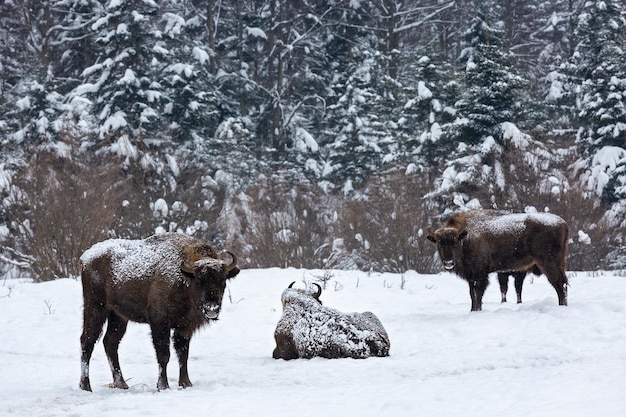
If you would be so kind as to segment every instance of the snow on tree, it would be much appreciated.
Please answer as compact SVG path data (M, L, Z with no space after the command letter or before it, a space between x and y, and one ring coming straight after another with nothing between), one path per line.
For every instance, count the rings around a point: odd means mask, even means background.
M504 45L502 22L497 20L497 16L486 2L477 1L477 14L464 34L465 46L461 53L460 61L465 64L464 80L465 90L455 106L461 118L455 128L458 140L471 145L480 143L483 138L493 136L497 140L501 135L500 124L507 121L512 122L520 120L520 108L521 90L525 82L515 71L511 54Z
M154 21L159 19L160 9L156 3L133 0L121 0L108 3L99 15L95 15L91 28L95 33L92 46L99 51L98 60L85 69L82 74L83 84L76 88L74 94L76 98L87 98L91 103L91 112L97 119L100 138L109 150L130 160L136 160L147 147L145 140L151 139L151 130L160 124L159 114L161 109L164 92L159 73L167 63L168 50L161 39L162 33L154 31Z
M456 111L453 107L453 100L455 100L457 83L450 80L452 70L449 65L439 59L432 59L428 56L423 56L416 62L415 80L408 84L404 93L407 98L404 105L401 109L397 125L411 169L429 170L441 165L451 150L450 143L444 140L442 126L454 119Z
M394 126L387 118L390 114L382 110L389 105L388 80L380 65L381 56L366 50L361 51L355 48L354 52L355 60L350 66L352 71L339 75L332 87L334 92L330 97L325 124L324 136L329 140L324 145L326 153L321 156L326 158L325 162L330 169L322 172L322 180L327 180L340 186L346 195L352 192L357 184L362 183L368 175L381 169L385 163L393 161L397 153L397 146L393 133Z
M625 20L621 12L621 2L610 0L594 0L586 2L578 19L578 23L575 31L578 41L571 63L573 69L572 78L577 87L577 103L579 127L576 140L583 158L577 165L577 169L582 169L581 181L587 189L610 202L615 202L626 197L624 185L626 181L626 162L623 151L626 146L626 51Z
M483 205L520 209L522 199L543 193L557 201L566 189L595 198L599 212L612 203L606 217L613 225L622 223L626 210L623 117L623 11L614 9L624 1L542 0L501 2L392 0L366 1L214 0L68 0L14 1L0 2L0 159L8 171L36 164L36 156L43 151L61 155L68 151L63 131L80 131L78 148L96 161L120 167L131 190L110 234L140 237L159 228L223 237L218 225L224 224L247 241L246 224L234 196L243 198L262 176L275 181L307 183L303 194L317 194L321 185L332 204L343 205L346 195L368 199L377 179L393 172L413 173L435 187L426 205L437 213L456 205L463 207ZM568 158L559 147L581 155L574 171L586 188L570 186L564 169L556 170ZM161 199L170 207L166 215L155 219L150 208ZM282 243L294 244L294 227L279 233ZM331 226L321 221L320 236L332 236ZM600 241L594 231L585 227L595 246ZM4 223L6 207L0 207L0 228ZM578 150L571 146L579 129ZM303 239L302 245L313 245L314 239Z
M70 0L54 1L46 0L35 2L3 2L0 6L1 21L0 26L0 111L1 117L0 132L5 131L10 145L15 146L20 151L31 149L55 140L55 136L69 123L64 102L64 95L70 85L75 82L77 71L84 57L91 53L90 48L80 48L84 33L85 17L97 2L88 0Z
M511 54L504 45L504 34L502 22L498 20L495 8L491 2L476 1L476 15L464 35L465 47L461 52L460 61L465 64L463 81L464 85L460 98L455 105L458 118L444 127L445 139L456 143L456 148L448 156L448 163L432 196L449 200L443 205L473 208L484 206L504 208L516 205L520 199L513 185L518 162L511 156L532 151L543 159L547 157L546 149L519 130L518 125L524 122L522 103L530 101L523 91L524 80L516 73Z

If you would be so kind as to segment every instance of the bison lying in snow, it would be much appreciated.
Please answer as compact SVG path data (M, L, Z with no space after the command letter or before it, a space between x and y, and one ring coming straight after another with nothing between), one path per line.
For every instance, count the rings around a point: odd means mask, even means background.
M179 363L179 386L191 387L187 369L190 339L197 329L218 317L227 280L237 275L236 257L231 253L232 261L221 260L213 248L200 240L176 233L151 236L144 240L108 240L94 245L81 256L82 270L81 274L84 300L84 320L81 338L81 370L80 389L91 391L89 376L89 364L94 346L101 333L104 323L108 320L107 328L103 341L113 377L112 387L128 389L121 371L118 358L118 346L126 330L128 321L146 323L150 325L159 368L158 390L169 388L166 369L169 360L170 330L173 329L173 340Z
M322 306L319 298L321 294L321 286L314 284L317 288L316 292L292 288L294 282L282 293L283 314L276 327L275 334L276 347L273 352L273 357L277 359L281 358L287 360L291 359L320 357L329 358L366 358L372 356L388 356L390 345L388 335L377 317L372 312L345 314L333 309Z
M568 242L568 227L565 221L556 215L544 213L524 214L505 214L490 210L475 210L453 214L443 226L427 236L428 240L437 244L438 252L445 269L452 270L462 278L468 281L472 303L471 311L482 310L482 298L488 283L488 273L493 272L527 271L535 266L545 275L556 291L560 305L567 305L567 277L565 271L565 264Z

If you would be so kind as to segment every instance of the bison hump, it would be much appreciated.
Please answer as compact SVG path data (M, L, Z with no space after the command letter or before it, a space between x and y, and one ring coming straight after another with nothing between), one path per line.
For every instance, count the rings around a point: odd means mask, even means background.
M475 216L467 219L467 229L471 236L493 235L496 236L518 236L522 234L530 224L542 225L548 228L553 228L565 224L564 220L558 216L548 213L518 213L516 214L509 214L498 216Z
M180 249L170 241L164 240L139 240L112 239L95 244L81 256L81 261L86 268L90 267L95 259L107 256L110 260L112 279L114 284L120 284L130 280L145 280L157 277L166 281L170 285L174 285L184 279L180 269L182 258Z

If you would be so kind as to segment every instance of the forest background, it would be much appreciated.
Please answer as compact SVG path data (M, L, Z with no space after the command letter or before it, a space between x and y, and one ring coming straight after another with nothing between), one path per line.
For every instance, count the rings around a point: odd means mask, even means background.
M626 216L626 0L535 0L503 1L391 0L1 0L0 11L0 276L29 275L40 281L79 275L79 255L93 243L110 237L142 238L159 231L182 231L237 252L244 267L353 268L386 272L433 272L440 268L424 235L452 211L480 207L516 211L550 211L567 219L571 236L568 270L620 269L626 267L624 236Z

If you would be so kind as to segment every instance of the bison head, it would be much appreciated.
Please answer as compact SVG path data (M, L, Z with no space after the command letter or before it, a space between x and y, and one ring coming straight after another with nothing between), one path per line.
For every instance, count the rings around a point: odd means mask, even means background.
M302 289L294 289L292 288L295 283L295 281L288 286L288 290L292 290L296 292L300 297L300 295L304 295L310 297L311 297L320 304L322 304L322 301L318 298L321 296L322 290L321 286L316 283L311 283L316 287L317 287L316 291L312 293L308 290ZM284 303L288 297L283 296L283 305Z
M460 259L461 245L462 241L466 238L467 234L466 230L459 231L458 229L451 227L437 229L434 233L427 235L427 239L432 242L437 244L437 249L445 270L453 270L455 266L455 259Z
M190 279L195 291L198 306L203 316L208 320L214 320L218 317L227 280L237 275L240 271L236 264L237 260L236 256L232 253L228 252L232 259L230 262L210 257L200 259L190 264L183 262L181 265L182 272Z

